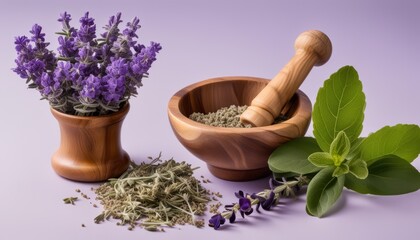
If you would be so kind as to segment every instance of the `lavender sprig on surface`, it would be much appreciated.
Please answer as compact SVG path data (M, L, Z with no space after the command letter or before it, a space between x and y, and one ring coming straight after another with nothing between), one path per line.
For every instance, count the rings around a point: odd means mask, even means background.
M40 25L35 24L30 31L32 37L20 36L15 38L15 49L17 53L16 66L13 70L22 78L27 80L28 87L38 89L43 99L47 99L52 107L65 113L77 115L102 115L117 111L128 101L130 97L138 94L137 89L142 86L142 78L148 76L148 72L158 53L161 49L160 44L153 42L147 47L137 42L138 36L136 32L140 28L139 20L136 16L132 21L127 23L124 30L120 32L119 25L122 21L120 12L110 18L108 24L104 27L105 31L97 38L95 20L89 16L88 11L80 19L80 28L76 29L70 25L71 15L64 11L58 19L62 26L62 31L58 33L58 56L48 49L49 43L45 41L45 36Z
M225 206L225 211L213 215L209 221L209 226L217 230L228 220L230 224L236 222L236 216L238 212L244 218L254 212L253 206L255 206L256 212L260 213L259 209L261 206L264 210L269 211L272 207L277 205L281 197L294 197L297 191L303 186L309 184L309 179L305 176L299 176L292 180L288 181L284 179L280 182L271 178L269 182L270 188L258 193L246 194L242 191L236 192L235 196L239 199L237 203Z

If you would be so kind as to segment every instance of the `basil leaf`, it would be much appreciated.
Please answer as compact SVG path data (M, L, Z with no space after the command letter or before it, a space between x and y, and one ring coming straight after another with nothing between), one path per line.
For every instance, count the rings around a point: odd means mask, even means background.
M333 177L332 174L335 168L330 166L329 168L325 168L316 174L314 178L310 182L308 186L307 195L307 203L306 207L308 214L319 217L323 216L334 204L340 196L342 192L344 184L344 175L337 177Z
M350 142L344 131L340 131L337 135L335 139L333 141L330 146L330 154L333 159L336 166L338 166L344 161L350 150Z
M350 162L349 169L350 173L351 173L357 178L361 179L365 179L368 175L368 170L366 162L360 159L355 159L357 160L353 160Z
M336 167L332 175L334 176L332 177L338 177L346 174L349 173L349 166L345 163L341 164L340 166Z
M347 159L351 160L354 159L360 158L360 146L364 140L366 138L360 137L355 141L351 147L349 154L347 155Z
M288 142L277 148L270 156L268 160L268 164L271 171L279 173L289 172L293 172L299 174L305 174L319 171L321 169L315 166L308 161L308 156L313 153L321 151L314 138L308 137L301 137Z
M308 160L314 165L318 167L323 167L334 166L334 160L329 153L323 152L315 152L308 157Z
M344 66L335 73L331 75L329 79L325 81L323 87L319 89L313 111L313 125L314 129L313 133L321 149L325 152L329 152L331 144L340 131L344 131L347 135L350 141L351 145L357 140L363 128L362 124L364 119L365 100L365 96L362 90L362 84L359 79L357 71L352 66Z
M396 156L387 157L376 161L368 167L369 173L366 179L362 180L355 177L351 174L347 174L345 184L346 187L360 193L364 194L387 195L394 195L403 194L416 191L420 188L420 174L417 169L405 160Z
M370 164L369 162L373 162L374 160L379 159L388 155L395 155L411 163L415 159L416 159L420 152L420 127L417 125L403 124L399 124L391 127L387 126L370 135L364 140L360 146L361 158Z

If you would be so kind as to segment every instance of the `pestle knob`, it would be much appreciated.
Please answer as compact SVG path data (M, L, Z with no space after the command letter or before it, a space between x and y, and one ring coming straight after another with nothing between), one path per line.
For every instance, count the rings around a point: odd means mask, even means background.
M247 109L240 117L242 123L250 124L257 127L269 125L273 123L275 118L278 117L282 109L295 93L306 77L314 65L318 66L322 65L328 61L332 52L332 46L329 38L322 32L315 30L310 30L300 34L295 41L295 48L296 52L292 59L285 66L253 100Z

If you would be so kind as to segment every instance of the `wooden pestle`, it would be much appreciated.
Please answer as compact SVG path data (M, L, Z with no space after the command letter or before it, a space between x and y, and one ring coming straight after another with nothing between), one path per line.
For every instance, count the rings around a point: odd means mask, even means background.
M310 30L300 34L295 41L295 48L296 52L292 59L286 65L253 100L248 108L240 117L242 123L249 124L255 127L266 126L272 124L277 116L278 117L282 109L295 93L306 77L314 65L318 66L322 65L328 61L332 52L332 45L330 40L323 32L316 30Z

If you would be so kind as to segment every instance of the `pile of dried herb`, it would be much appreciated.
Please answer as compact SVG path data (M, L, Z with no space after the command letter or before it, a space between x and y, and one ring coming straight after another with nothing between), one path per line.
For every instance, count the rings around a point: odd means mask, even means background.
M112 179L95 190L97 196L97 200L103 205L104 209L102 213L95 218L95 223L99 223L107 219L113 218L121 221L116 224L129 226L130 230L137 226L141 226L147 230L153 231L162 230L164 226L173 226L177 224L190 224L199 227L204 227L204 219L199 219L196 217L205 214L207 203L211 200L209 196L210 192L201 186L201 182L193 176L193 171L197 168L193 168L185 162L178 162L172 159L161 161L160 155L149 163L133 164L129 170L117 179Z
M221 127L247 128L253 127L251 126L253 125L241 123L240 118L241 114L247 109L247 105L241 106L232 105L229 107L224 107L214 112L207 113L207 114L195 112L188 117L193 120L210 126Z
M240 121L240 117L244 111L249 107L246 105L240 106L232 105L228 107L223 107L219 109L214 112L210 112L206 114L198 112L192 113L189 117L190 119L203 124L216 127L237 128L250 128L253 126L250 124L244 124ZM281 115L277 118L276 118L273 124L276 124L281 122L287 120L287 116Z

